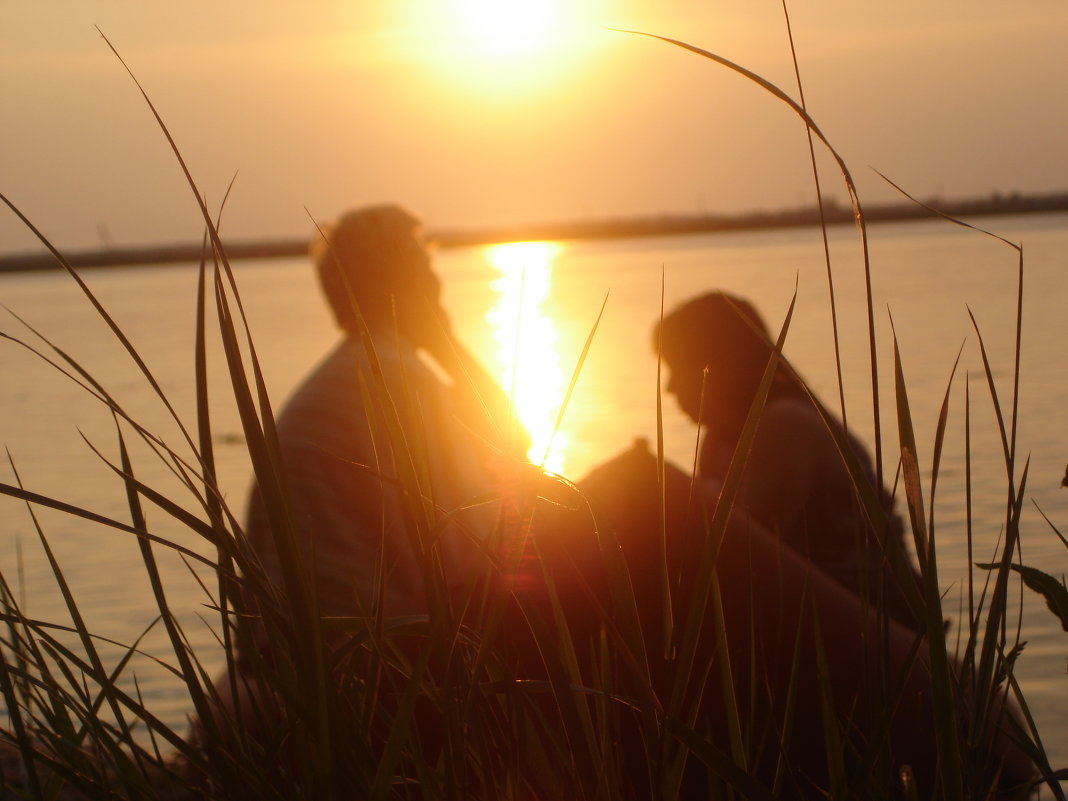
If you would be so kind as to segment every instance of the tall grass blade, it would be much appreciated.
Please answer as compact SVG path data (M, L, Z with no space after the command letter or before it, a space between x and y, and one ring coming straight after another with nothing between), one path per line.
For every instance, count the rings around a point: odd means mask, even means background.
M924 507L913 425L896 335L894 341L895 378L903 478L918 556L920 556L925 598L923 622L926 630L930 658L935 735L939 751L941 789L948 801L963 801L964 791L960 770L961 758L956 706L954 702L954 679L947 654L939 587L934 533L926 528Z
M620 32L650 37L678 47L715 62L753 82L791 108L805 123L808 128L821 142L835 161L843 177L860 238L864 267L868 321L869 356L871 375L875 453L874 458L878 486L883 484L883 460L882 451L878 367L874 320L874 308L871 284L871 273L867 229L855 183L846 163L804 108L774 84L748 69L721 56L678 40L638 31L621 30Z
M931 478L931 494L929 506L928 531L934 531L935 527L934 511L935 507L935 499L946 429L948 420L950 396L952 385L964 346L963 343L953 364L940 410L936 428L932 459Z
M663 419L663 395L662 391L664 298L665 294L665 273L662 265L661 272L660 313L658 330L659 338L657 346L656 403L657 464L658 498L659 502L658 517L659 564L663 639L662 645L664 659L670 658L674 639L674 618L668 562L668 545L665 458Z
M664 722L666 732L684 744L690 752L709 768L714 775L721 777L727 786L735 790L743 798L753 801L777 801L778 796L774 795L765 787L739 766L728 756L707 739L695 733L691 727L672 717L667 717Z
M817 691L819 695L825 756L828 772L828 784L827 791L830 798L845 798L848 784L845 765L845 752L846 744L843 739L841 729L843 723L839 718L834 699L834 689L831 683L826 653L821 632L819 616L814 609L813 620L815 651L817 667Z
M562 423L564 415L577 384L588 354L608 301L608 293L604 299L581 351L577 361L551 432L542 459L542 465L547 460L553 443Z
M36 771L35 759L36 753L29 730L23 716L23 706L22 699L27 695L25 689L20 693L16 692L16 675L9 666L7 654L0 652L0 692L4 700L7 716L20 757L22 777L34 797L43 798L42 789ZM7 594L5 584L5 592L0 601L0 607L6 611L11 605L12 600ZM19 661L25 661L16 646L8 645L15 651L11 657ZM9 620L8 624L11 634L10 643L17 643L18 639L14 634L13 622Z
M1012 697L1017 701L1018 707L1025 720L1026 731L1021 730L1018 721L1010 716L1007 723L1014 731L1013 741L1023 750L1039 771L1041 781L1045 781L1057 801L1065 801L1066 795L1061 783L1068 781L1068 768L1056 771L1051 766L1033 715L1022 690L1014 673L1009 671L1006 678ZM1032 792L1018 794L1019 798L1031 797Z
M108 682L102 659L96 647L72 590L31 505L27 504L28 511L55 580L80 641L95 672L102 677L102 691L107 698L110 709L127 740L131 739L128 725L119 704L112 696L110 691L114 685ZM21 482L18 471L9 453L9 464L17 481Z
M1036 509L1050 527L1053 532L1060 540L1065 547L1068 548L1068 539L1050 519L1042 509L1036 502L1032 501L1036 508Z
M712 591L712 583L719 550L740 484L746 461L773 378L778 368L782 350L792 317L796 300L795 293L742 429L739 440L727 471L715 510L706 528L706 538L697 574L698 578L682 628L674 684L668 709L669 717L679 717L684 706L687 689L692 681L697 645L703 631L706 608Z
M166 447L165 443L131 418L114 398L89 373L82 365L11 310L6 310L43 342L70 367L73 373L32 345L19 338L0 331L0 337L25 349L87 393L97 401L106 406L111 412L120 416L154 449Z
M842 425L848 432L848 421L844 390L837 310L825 210L818 167L817 164L812 130L806 124L806 134L818 210L828 285L837 382ZM797 86L800 106L807 114L807 108L797 55L795 42L786 0L783 0L782 5L790 50Z
M876 171L884 180L914 203L952 223L978 232L995 239L1011 247L1017 254L1017 274L1016 317L1013 380L1011 433L1006 437L999 405L993 387L992 377L984 347L983 352L984 365L990 382L1006 452L1006 464L1009 472L1010 488L1009 496L1011 504L1012 495L1011 484L1014 476L1020 384L1020 372L1022 348L1023 293L1024 277L1024 257L1023 246L984 229L956 218L918 200L880 172ZM970 310L969 314L978 334L978 326Z

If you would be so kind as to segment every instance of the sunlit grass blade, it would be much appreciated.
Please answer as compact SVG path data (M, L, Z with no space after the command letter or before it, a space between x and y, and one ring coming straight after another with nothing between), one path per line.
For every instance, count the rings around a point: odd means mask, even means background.
M1011 563L1019 540L1019 518L1022 508L1023 478L1017 490L1014 474L1014 461L1013 446L1006 428L992 369L981 332L974 317L969 311L979 342L988 387L1002 442L1008 485L1008 501L1006 505L1005 539L998 562L999 566L994 575L994 585L985 622L985 630L979 657L977 684L980 692L990 692L995 674L995 668L998 657L996 648L1005 619Z
M216 269L214 285L219 326L233 391L258 487L265 505L275 546L278 552L286 598L290 606L288 620L281 620L285 636L289 641L296 671L293 697L296 707L293 711L314 733L314 737L302 737L297 745L310 772L307 780L320 787L330 776L330 728L322 634L316 589L304 568L309 558L302 553L290 507L287 487L272 415L269 411L261 418L246 376L235 324L220 273ZM258 385L255 396L261 399L267 395L257 368L254 372ZM274 601L268 601L260 611L265 616L276 606Z
M606 294L578 358L558 413L554 422L542 459L542 465L547 461L553 443L558 432L588 355L591 346L607 305L608 295Z

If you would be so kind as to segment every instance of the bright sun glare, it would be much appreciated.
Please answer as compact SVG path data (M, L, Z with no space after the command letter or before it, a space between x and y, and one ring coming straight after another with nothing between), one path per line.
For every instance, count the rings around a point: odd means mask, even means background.
M416 33L420 55L430 63L435 73L470 87L512 92L518 89L549 86L587 57L598 36L603 33L597 7L602 0L423 0L409 5L411 30Z
M561 34L566 17L564 12L566 5L563 0L543 0L539 3L528 0L455 0L455 29L469 46L482 55L495 59L520 57L551 49L553 43Z
M543 314L542 307L551 286L552 264L561 247L548 242L525 242L493 246L486 249L486 257L502 276L492 283L500 299L486 315L499 345L497 362L501 369L498 374L504 389L514 399L517 415L531 435L532 445L528 453L531 460L549 470L560 473L566 441L559 433L549 442L563 398L565 383L556 347L557 337L552 320Z

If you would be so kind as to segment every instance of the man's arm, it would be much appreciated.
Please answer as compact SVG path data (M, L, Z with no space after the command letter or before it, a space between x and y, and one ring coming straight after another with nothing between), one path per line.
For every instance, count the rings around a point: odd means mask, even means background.
M474 355L470 353L454 335L447 314L441 306L424 298L422 305L427 313L410 319L408 329L401 331L412 343L429 354L452 379L455 404L463 422L478 434L512 455L523 457L530 446L530 438L515 415L514 405Z

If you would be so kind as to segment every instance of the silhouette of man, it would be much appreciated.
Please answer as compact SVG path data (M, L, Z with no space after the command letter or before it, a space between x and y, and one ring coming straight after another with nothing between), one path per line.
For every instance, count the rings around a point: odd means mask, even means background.
M479 546L495 522L496 507L490 504L462 512L455 511L492 491L491 463L509 425L508 405L503 393L478 363L453 337L418 219L395 205L379 205L346 213L312 249L320 283L343 337L295 391L278 417L277 430L292 519L323 616L407 615L425 612L425 562L432 552L443 568L446 583L466 579ZM272 520L258 486L250 498L246 534L269 579L280 588L284 584L278 520ZM440 379L421 356L429 356L449 381ZM449 515L440 536L433 530Z

